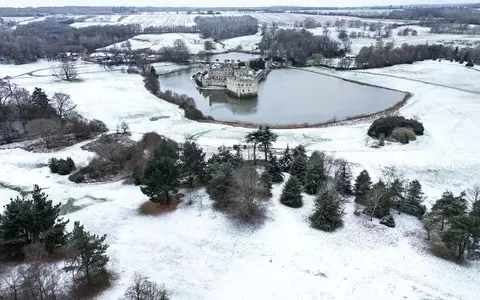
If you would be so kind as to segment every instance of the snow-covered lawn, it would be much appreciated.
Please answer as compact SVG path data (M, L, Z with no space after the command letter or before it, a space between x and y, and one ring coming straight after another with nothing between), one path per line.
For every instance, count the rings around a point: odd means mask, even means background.
M77 185L60 176L51 174L45 164L49 158L70 156L81 166L93 155L75 146L50 154L31 153L18 149L0 149L0 183L27 189L35 183L41 185L56 203L74 199L85 208L67 215L72 226L74 220L82 221L87 229L99 234L107 233L111 260L109 267L118 274L118 280L100 299L119 299L135 271L140 271L172 291L172 299L465 299L478 299L480 264L461 266L436 258L426 251L420 221L408 216L396 216L397 229L390 229L353 215L354 204L346 204L345 227L336 233L328 234L310 229L305 218L312 209L312 197L306 197L304 209L294 210L280 205L278 201L282 186L275 187L269 210L269 219L260 229L238 228L221 213L212 210L210 201L204 197L202 210L198 202L191 206L184 205L171 214L158 217L141 217L135 209L147 199L137 187L114 183ZM426 128L426 134L408 145L389 144L379 149L370 148L366 133L369 123L306 129L278 130L279 140L274 147L294 146L299 143L305 144L309 151L322 150L352 162L355 175L364 167L377 179L383 166L397 166L409 179L418 178L424 186L429 205L447 188L457 193L480 181L480 117L480 96L476 79L479 71L447 62L427 62L364 72L343 72L314 68L308 70L412 92L414 96L399 112L406 117L418 116ZM140 76L105 70L99 66L84 64L80 82L65 83L48 76L19 75L36 70L33 74L48 75L48 61L29 65L0 67L0 77L13 76L13 82L32 90L40 86L50 94L61 91L70 94L82 116L104 120L112 130L118 122L127 121L137 140L144 132L155 131L181 142L187 135L194 135L209 154L222 144L231 145L241 142L249 129L195 122L185 119L181 109L158 99L145 90ZM0 188L0 206L17 194L8 188ZM150 121L154 116L169 116L165 119Z

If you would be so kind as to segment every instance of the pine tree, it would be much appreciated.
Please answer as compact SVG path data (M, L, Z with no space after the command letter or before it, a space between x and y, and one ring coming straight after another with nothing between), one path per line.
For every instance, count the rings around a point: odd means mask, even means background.
M272 144L277 140L278 136L278 135L272 132L270 128L268 126L264 127L260 127L259 131L259 143L262 147L264 152L264 159L266 163L268 160L268 153L270 153L270 149Z
M477 241L480 237L480 218L468 215L458 215L450 218L450 225L448 229L441 235L442 240L449 249L454 252L459 260L463 259L466 251L471 247L472 242Z
M339 195L335 190L327 187L324 187L320 192L315 201L315 209L313 213L309 218L312 227L318 229L329 232L334 231L343 225L342 215L343 217L343 211Z
M367 200L367 196L371 188L372 183L368 171L364 170L357 176L354 188L355 202L361 204L365 204Z
M346 161L341 161L339 167L336 172L335 175L335 180L336 188L339 193L344 196L348 196L353 194L351 184L351 179L352 175L349 167Z
M74 228L69 239L68 243L72 250L73 250L74 258L70 260L68 267L65 269L68 271L72 271L80 276L80 278L86 280L87 284L91 284L93 280L107 273L106 266L109 260L108 256L106 255L106 251L109 246L105 243L106 235L100 236L93 234L84 230L84 226L77 221L74 224Z
M178 187L180 174L178 164L171 151L164 147L156 150L152 159L146 166L143 176L143 185L141 188L142 193L150 197L151 202L166 204L170 204L170 192Z
M305 185L305 179L307 171L307 162L306 157L301 155L297 155L294 160L292 165L290 169L290 174L293 176L297 177L301 185Z
M318 192L320 188L324 183L326 179L325 171L323 167L323 165L312 165L307 172L304 189L306 193L312 195L316 195Z
M245 141L250 144L250 143L253 144L253 155L254 165L258 164L257 163L257 158L256 151L259 144L261 143L262 139L262 133L261 129L248 133L245 137Z
M305 158L306 161L307 159L306 150L304 146L300 144L301 145L299 145L293 149L292 154L293 152L293 157L294 159L299 156L301 156Z
M286 183L281 195L280 202L285 205L294 208L299 208L303 206L302 195L301 196L302 188L300 182L295 176L291 176L287 182Z
M216 164L216 168L212 172L206 188L208 193L213 200L217 202L217 206L224 206L227 199L227 193L231 185L232 181L232 177L234 169L230 162Z
M406 193L406 199L407 203L416 204L420 205L423 201L424 198L422 190L422 186L418 180L414 180L409 183Z
M271 175L267 172L262 172L259 182L260 186L259 190L261 195L265 197L271 197L272 195L272 175Z
M445 223L446 222L450 221L451 218L462 215L466 213L467 206L467 202L465 198L465 193L461 193L459 196L455 197L451 191L447 191L443 193L441 198L436 201L432 208L432 211L439 214L441 217L441 230L443 231Z
M290 169L293 162L293 157L290 149L288 145L284 152L284 154L281 159L280 157L279 163L281 164L283 173L284 172L290 172Z
M270 159L266 167L267 172L271 175L271 181L274 183L280 183L284 181L284 175L282 172L282 167L276 156L272 155L271 155Z
M193 187L194 181L196 177L200 177L204 176L206 168L205 154L202 148L199 148L195 142L190 140L186 140L183 146L182 154L180 158L181 162L181 168L182 174L187 180L190 187Z
M480 200L475 201L472 205L472 212L471 210L470 215L478 217L480 217Z
M45 109L49 107L49 104L50 100L49 100L47 95L46 94L41 88L35 87L34 91L32 94L31 98L32 104L41 108Z
M390 185L388 189L390 194L391 202L395 205L398 210L399 214L400 214L404 211L406 203L406 200L404 195L405 189L403 183L400 179L396 178Z
M43 193L39 187L35 184L32 194L32 199L27 199L18 197L5 206L4 212L0 217L0 239L4 240L7 244L20 248L26 245L34 243L41 243L50 254L57 247L65 244L66 240L65 226L68 222L58 217L60 212L60 204L53 206L51 200L48 200L48 196Z

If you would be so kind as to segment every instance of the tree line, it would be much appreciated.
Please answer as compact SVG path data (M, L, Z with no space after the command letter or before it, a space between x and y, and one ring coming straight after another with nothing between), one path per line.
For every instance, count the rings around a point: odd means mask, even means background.
M269 28L264 24L262 27L262 39L259 45L259 48L263 54L274 59L289 60L295 65L302 67L313 54L321 53L324 57L328 58L337 57L345 54L345 49L340 49L340 43L327 36L315 36L310 32L304 29L300 30L300 31L292 29L278 29L274 27Z
M62 24L53 19L48 19L41 22L34 22L18 26L13 30L6 27L0 26L0 54L0 58L9 63L21 64L33 62L40 58L53 59L60 59L64 53L69 52L81 54L116 43L126 40L142 32L140 25L91 26L78 29L65 24Z
M445 59L462 63L466 63L472 66L480 63L480 46L462 48L437 44L427 45L412 45L404 44L400 47L395 47L393 43L388 43L384 44L382 40L378 40L376 45L362 48L356 58L356 66L359 68L377 68L407 63L410 64L417 61L422 61L428 59Z
M195 23L203 38L212 38L217 41L219 40L232 38L240 36L251 35L258 33L258 20L250 16L226 16L204 17L199 16L195 18Z

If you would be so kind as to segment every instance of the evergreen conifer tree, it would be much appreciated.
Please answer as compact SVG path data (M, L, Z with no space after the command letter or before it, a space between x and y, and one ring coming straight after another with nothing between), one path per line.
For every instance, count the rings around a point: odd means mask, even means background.
M349 167L346 161L341 161L339 166L335 174L335 180L336 188L339 193L344 196L348 196L353 194L351 184L351 179L352 175Z
M357 176L354 188L355 202L361 204L365 204L367 199L368 192L370 191L372 182L370 177L368 171L364 170Z
M303 156L307 161L307 157L306 150L304 146L300 144L301 145L299 145L293 149L292 154L293 152L293 156L294 160L297 156Z
M272 175L265 171L266 172L262 172L262 173L259 180L260 186L259 190L261 195L265 197L271 197L272 195Z
M445 222L449 222L451 218L462 215L466 213L467 206L467 202L465 198L465 193L462 193L458 196L454 196L452 192L448 191L443 193L441 198L436 201L432 208L432 211L439 214L441 217L441 229L443 232Z
M164 146L155 151L154 156L150 162L146 166L143 176L143 185L141 188L142 193L148 196L152 202L164 204L170 203L170 192L179 186L179 182L180 172L176 157L172 150Z
M288 145L284 152L284 155L280 158L279 162L282 167L282 171L285 172L290 172L290 169L293 162L293 158L292 153Z
M422 190L422 186L418 180L414 180L409 183L406 193L406 199L407 203L416 204L420 205L423 201L424 198Z
M49 104L50 100L49 100L47 95L46 94L41 88L35 87L34 91L32 94L31 98L32 104L38 107L45 109L49 107Z
M290 176L289 180L286 183L281 195L280 202L285 205L294 208L299 208L303 206L302 195L301 196L302 188L302 187L299 180L294 176Z
M326 179L325 171L323 167L323 165L314 165L310 167L309 166L306 177L305 184L304 188L306 193L312 195L316 195L318 192L320 188L324 183Z
M301 155L297 155L294 159L293 163L290 169L290 174L293 176L297 177L301 185L305 185L305 179L307 171L307 161L305 156Z
M475 201L472 205L472 212L471 210L470 215L475 216L480 218L480 200Z
M336 190L327 187L321 188L321 190L315 201L315 209L313 213L309 218L312 227L318 229L329 232L333 231L341 227L343 224L342 215L343 217L343 211L341 203L340 198Z
M449 221L450 226L443 232L441 236L442 240L449 249L456 255L457 259L462 260L469 249L474 249L474 247L471 247L472 243L478 242L480 235L480 218L469 215L463 214L461 215L457 215L450 218Z
M267 172L271 175L271 181L274 183L280 183L284 181L284 175L282 172L282 167L276 156L272 155L271 155L268 163L266 167Z
M106 235L100 236L93 234L84 230L84 226L77 222L76 221L68 243L73 251L74 256L70 261L66 271L72 271L80 275L80 278L85 280L90 285L95 279L107 273L106 265L109 260L108 256L106 255L106 251L109 246L105 243Z
M270 128L268 126L264 127L260 127L259 131L259 143L262 147L264 152L264 159L266 163L268 160L268 153L270 153L270 149L273 143L277 140L278 136L278 135L272 132Z
M186 178L188 183L190 187L193 187L194 181L196 177L203 177L206 169L205 153L204 153L202 148L199 148L195 142L188 139L183 145L182 154L180 158L181 162L181 167L182 175Z
M20 248L26 245L34 243L41 243L50 254L56 248L65 244L66 240L65 226L69 222L59 218L60 210L60 204L53 206L51 200L48 200L48 196L43 193L37 184L35 185L32 194L32 199L27 199L18 197L5 206L4 212L0 217L0 239L7 243Z

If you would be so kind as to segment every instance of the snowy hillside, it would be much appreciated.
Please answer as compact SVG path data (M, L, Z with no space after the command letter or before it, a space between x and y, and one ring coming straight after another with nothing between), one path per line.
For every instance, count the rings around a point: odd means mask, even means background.
M437 258L428 253L419 221L409 216L395 216L398 228L390 229L353 214L353 203L346 204L345 227L332 235L311 229L305 219L312 209L312 197L305 197L306 206L299 210L293 210L278 203L281 186L275 186L269 209L269 219L260 229L238 228L221 213L213 210L209 199L203 196L203 208L198 202L191 206L183 205L171 214L155 217L139 216L136 208L148 198L138 188L117 182L100 184L74 184L66 178L52 174L44 164L53 156L62 157L71 156L81 167L93 156L76 145L54 153L31 153L10 146L0 150L0 205L6 204L9 197L16 197L15 187L26 189L35 183L45 188L53 202L71 201L81 209L66 215L71 221L80 220L88 230L100 234L107 233L108 253L111 259L109 266L118 276L118 281L98 299L120 299L134 272L140 271L172 292L172 299L455 299L478 300L480 264L461 266ZM361 72L343 72L314 68L306 70L332 75L410 92L414 95L400 111L401 116L421 118L427 133L408 145L388 144L380 150L370 147L371 141L366 136L368 122L322 128L275 130L279 137L276 147L294 146L302 142L309 151L322 150L353 163L355 175L365 167L376 180L384 166L397 166L410 179L416 178L423 184L429 206L447 188L457 193L480 181L480 131L480 90L478 86L479 69L469 69L456 63L430 61ZM146 91L140 76L122 73L119 68L108 70L96 65L82 63L79 69L81 82L62 82L49 76L50 63L41 61L34 64L0 67L0 78L11 76L13 82L32 91L34 87L41 87L49 94L62 92L70 94L79 111L84 117L102 119L111 130L120 122L127 121L137 140L143 133L154 131L178 141L183 141L186 135L194 135L207 152L212 153L219 145L232 145L241 141L250 129L196 122L185 119L182 111L175 106L160 100ZM168 117L154 121L151 117Z

